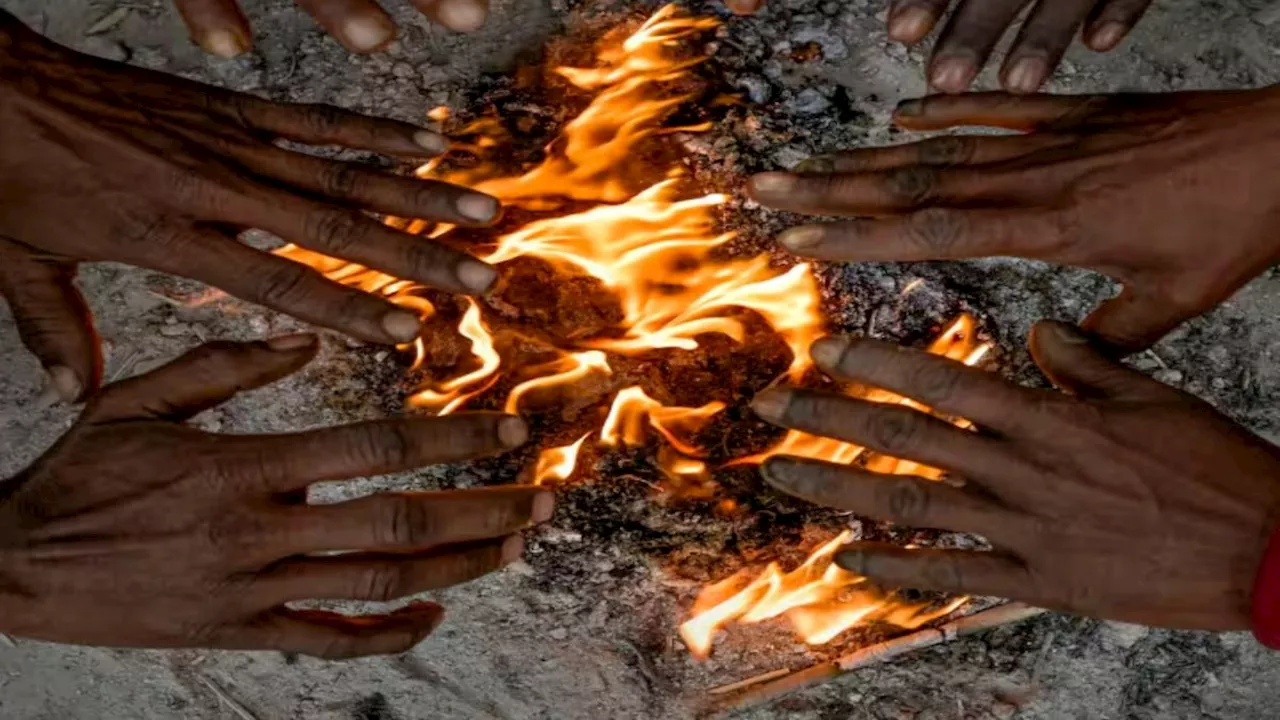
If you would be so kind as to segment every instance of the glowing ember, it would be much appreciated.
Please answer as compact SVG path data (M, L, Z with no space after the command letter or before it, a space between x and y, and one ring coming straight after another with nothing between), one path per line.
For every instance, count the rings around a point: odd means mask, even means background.
M416 341L417 368L429 378L410 398L410 405L437 414L451 413L480 398L513 413L546 406L548 399L599 406L598 425L574 442L541 451L528 477L536 484L560 483L572 476L585 442L594 434L602 447L638 447L657 440L656 457L667 483L662 492L686 498L716 497L707 451L695 439L727 406L715 398L697 407L682 407L619 369L652 360L654 352L693 352L710 342L744 344L764 332L791 352L776 381L800 383L811 367L807 347L826 332L817 283L808 265L775 268L768 255L735 259L718 252L734 235L717 231L715 213L728 199L721 195L689 196L690 179L682 164L650 146L673 131L700 131L708 126L671 128L667 119L696 94L674 91L705 58L680 56L686 41L718 25L713 19L687 17L667 5L630 36L598 50L598 68L557 68L557 73L577 88L595 93L590 105L564 126L539 163L518 176L490 157L512 146L513 138L492 118L481 119L455 134L468 138L450 155L421 167L417 173L489 192L528 220L490 241L483 258L511 273L532 263L555 274L553 283L583 282L612 303L590 328L575 320L560 331L511 327L510 315L523 311L495 295L481 302L467 300L457 316L442 302L437 308L414 284L291 246L279 252L320 270L339 282L386 296L455 334L436 333ZM716 629L732 621L748 623L785 615L807 642L824 643L857 623L873 620L916 626L935 616L832 566L829 558L844 536L823 545L803 566L784 574L775 564L753 579L743 573L706 588L681 632L694 653L706 654ZM734 462L754 462L781 453L848 463L865 454L863 448L793 432L767 452ZM973 337L972 321L963 317L936 342L932 351L976 363L983 349ZM452 226L392 218L386 222L396 227L451 242L460 233ZM877 456L869 461L882 472L919 472L936 478L937 472ZM864 396L880 402L908 402L891 394L874 391ZM442 107L431 118L444 123L452 114ZM723 499L717 507L728 513L737 506ZM464 153L471 162L451 162ZM471 236L457 240L476 246Z

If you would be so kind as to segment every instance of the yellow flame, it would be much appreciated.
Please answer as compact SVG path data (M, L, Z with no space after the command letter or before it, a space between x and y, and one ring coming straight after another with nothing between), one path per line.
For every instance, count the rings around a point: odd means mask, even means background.
M570 445L551 448L540 453L533 475L533 484L542 485L546 483L563 481L569 478L575 470L578 458L583 445L591 433L587 433Z

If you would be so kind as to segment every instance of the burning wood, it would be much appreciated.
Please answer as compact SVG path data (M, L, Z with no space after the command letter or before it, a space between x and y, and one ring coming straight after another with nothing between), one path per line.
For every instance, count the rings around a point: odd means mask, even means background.
M656 440L665 496L714 499L713 465L755 463L779 452L839 462L863 461L881 472L939 473L890 458L870 456L861 447L793 432L762 453L737 458L716 456L698 437L732 405L739 406L770 383L816 381L807 349L827 332L816 279L808 264L777 267L768 255L732 258L721 250L734 236L717 230L716 214L728 198L694 193L680 155L663 139L674 131L706 130L706 125L673 129L666 124L678 109L696 98L691 71L706 58L681 52L687 41L719 24L713 19L687 17L668 5L628 37L603 43L594 68L559 67L555 73L594 99L564 127L538 163L516 175L508 161L516 138L491 117L463 128L464 150L420 168L419 175L469 186L502 199L511 211L501 230L488 233L391 218L390 224L470 248L503 271L502 286L483 302L449 298L406 282L294 247L280 252L341 282L388 296L420 313L428 333L413 346L425 381L409 399L413 406L444 415L481 401L513 413L549 416L555 411L566 428L554 447L544 448L527 474L534 484L562 483L572 477L588 438L603 448L639 447ZM908 602L830 564L831 554L848 538L838 535L789 574L772 564L753 579L746 571L705 588L680 633L696 656L708 654L715 631L728 622L751 623L785 615L807 643L823 644L854 625L873 620L911 628L951 612L962 600L936 606ZM973 363L987 350L963 316L936 341L931 351ZM848 391L878 402L910 402L885 391L852 388Z

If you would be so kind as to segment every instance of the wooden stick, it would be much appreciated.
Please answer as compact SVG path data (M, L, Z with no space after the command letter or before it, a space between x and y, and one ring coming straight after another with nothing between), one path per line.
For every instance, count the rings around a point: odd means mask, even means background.
M755 685L730 698L713 700L705 706L704 716L716 716L757 706L796 691L818 685L868 666L884 663L906 654L1000 626L1016 623L1043 614L1045 610L1020 603L1007 603L948 622L938 627L926 629L861 649L830 662L819 664L766 683Z
M0 632L0 643L8 647L13 648L18 647L14 640L7 635Z
M243 720L259 720L256 715L234 698L218 684L207 676L201 675L197 675L198 679L223 703L237 716Z

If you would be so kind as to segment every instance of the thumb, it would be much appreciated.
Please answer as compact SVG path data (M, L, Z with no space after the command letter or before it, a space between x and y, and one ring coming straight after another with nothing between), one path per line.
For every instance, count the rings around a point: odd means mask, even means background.
M319 347L318 338L310 334L297 334L251 343L213 342L200 346L172 362L149 373L110 385L93 400L86 412L86 418L93 422L108 422L129 419L155 419L182 421L229 400L240 392L261 387L294 373L314 357Z
M46 391L52 398L67 402L75 402L97 389L101 381L102 363L98 339L87 304L74 284L75 266L68 263L40 260L0 239L0 292L8 302L23 343L40 361L48 376Z
M1072 325L1054 321L1042 321L1033 326L1029 341L1031 353L1037 365L1053 383L1065 392L1085 398L1134 399L1141 397L1149 397L1163 386L1109 358L1092 345L1088 337Z
M1084 330L1100 339L1119 355L1128 354L1150 346L1187 318L1177 314L1170 302L1160 300L1127 285L1119 295L1103 303L1080 324Z

